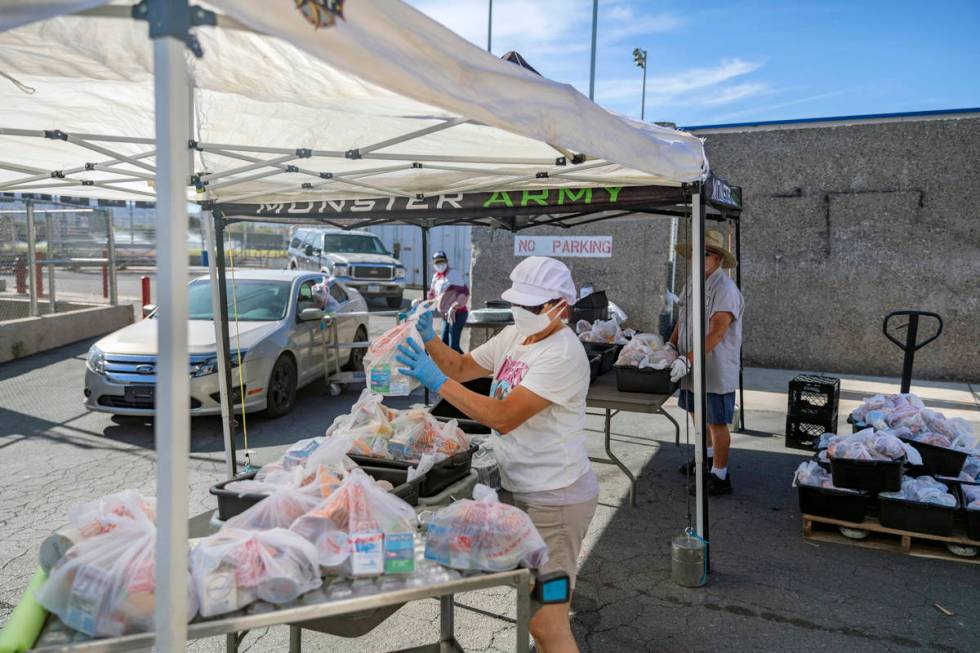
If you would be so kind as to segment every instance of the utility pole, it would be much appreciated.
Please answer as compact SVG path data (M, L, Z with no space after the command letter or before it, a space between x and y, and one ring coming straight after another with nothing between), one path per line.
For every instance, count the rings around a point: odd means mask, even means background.
M636 47L633 51L634 60L637 66L643 69L641 105L641 121L644 120L645 114L645 91L647 71L647 51Z
M589 91L589 99L594 101L595 74L596 64L597 19L598 13L598 0L593 0L593 12L592 29L591 52L590 78Z
M489 4L488 9L488 24L487 47L487 51L492 52L491 48L492 40L492 24L493 4L493 0L488 0Z

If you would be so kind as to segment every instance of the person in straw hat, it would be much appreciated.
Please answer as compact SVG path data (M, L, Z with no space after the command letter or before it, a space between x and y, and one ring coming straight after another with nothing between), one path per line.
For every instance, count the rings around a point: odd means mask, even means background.
M723 270L734 268L737 262L735 257L725 246L721 232L712 230L705 233L705 314L707 321L704 345L706 357L705 376L708 434L708 462L710 469L707 488L710 495L730 494L733 488L728 466L731 437L728 426L734 419L735 392L738 386L742 337L743 296L731 277ZM691 378L688 374L693 358L693 345L690 334L690 287L682 293L679 305L680 314L669 341L681 355L672 369L672 380L682 380L678 406L694 413L694 403ZM677 253L686 258L691 259L691 245L686 243L677 246ZM693 459L680 468L681 474L693 474L695 470Z

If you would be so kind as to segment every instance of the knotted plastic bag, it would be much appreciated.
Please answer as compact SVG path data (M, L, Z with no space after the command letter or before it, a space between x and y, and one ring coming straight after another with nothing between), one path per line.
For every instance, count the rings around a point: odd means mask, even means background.
M350 453L379 458L391 459L392 457L388 450L388 442L395 433L392 422L397 416L398 412L383 405L381 396L365 388L349 414L337 417L326 432L328 442L338 435L343 435L351 438Z
M155 525L143 512L138 511L130 516L108 515L104 521L112 527L73 546L52 568L48 579L35 595L39 603L62 620L67 626L93 637L113 637L153 630L156 582L154 565ZM196 596L192 591L188 576L188 622L197 612ZM167 574L188 573L184 570L168 570Z
M307 487L296 488L292 487L282 487L264 499L226 521L223 529L267 530L275 528L288 528L295 520L314 508L322 499L320 488L311 484Z
M914 478L903 476L902 481L902 490L895 492L880 492L879 496L884 497L904 499L909 501L939 505L949 507L955 507L959 504L956 499L950 492L948 487L930 476L925 476Z
M199 542L190 556L193 584L198 597L202 616L208 617L237 610L258 599L278 604L292 601L300 595L319 586L322 582L315 550L311 543L289 530L278 528L262 531L255 531L225 527L216 534Z
M816 461L805 461L799 465L794 475L792 486L797 487L803 485L843 491L848 492L859 493L858 491L844 488L838 488L833 485L831 474L824 469Z
M548 560L547 546L528 515L518 508L500 502L495 491L486 486L477 484L473 492L474 500L461 500L439 510L427 525L425 557L446 566L462 570L503 571L516 568L522 563L531 568L541 568Z
M412 338L416 343L423 343L422 338L417 328L417 323L420 316L435 309L437 302L433 300L420 303L412 314L408 316L404 322L393 327L372 342L369 347L363 361L366 377L366 386L368 390L387 396L406 396L420 386L419 381L413 377L405 375L398 371L402 364L395 360L400 345L406 345L408 339Z
M82 538L88 538L111 530L117 526L121 520L143 517L154 523L156 518L156 499L152 497L145 497L136 490L128 489L101 498L97 500L71 506L68 512L69 522Z
M403 500L379 487L363 470L357 469L351 471L338 488L313 509L293 522L290 529L314 544L320 564L325 567L340 567L350 556L353 539L365 535L382 535L387 532L415 531L415 510Z
M395 432L388 444L387 450L395 460L411 462L419 461L423 455L430 454L440 461L469 449L469 441L465 433L459 428L456 420L442 422L432 416L427 407L419 405L401 412L391 424Z

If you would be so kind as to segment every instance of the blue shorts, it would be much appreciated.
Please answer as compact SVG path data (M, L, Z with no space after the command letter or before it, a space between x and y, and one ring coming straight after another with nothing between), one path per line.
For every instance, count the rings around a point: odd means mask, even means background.
M712 425L731 424L734 420L735 392L731 392L726 394L706 393L707 417L707 423ZM681 389L677 405L691 413L695 412L692 391Z

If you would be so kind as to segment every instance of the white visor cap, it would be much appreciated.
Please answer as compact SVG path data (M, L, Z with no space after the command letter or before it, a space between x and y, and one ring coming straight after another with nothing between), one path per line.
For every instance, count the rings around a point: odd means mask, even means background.
M502 299L520 306L538 306L555 299L562 298L571 306L576 302L576 290L570 270L564 263L549 257L532 256L525 259L514 268L510 275L512 286L501 294Z

